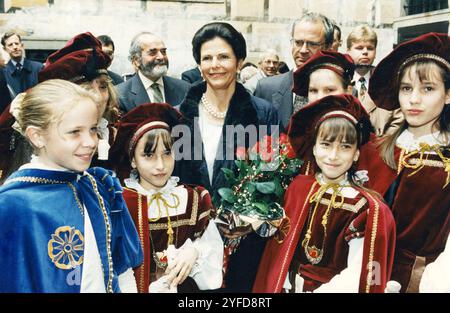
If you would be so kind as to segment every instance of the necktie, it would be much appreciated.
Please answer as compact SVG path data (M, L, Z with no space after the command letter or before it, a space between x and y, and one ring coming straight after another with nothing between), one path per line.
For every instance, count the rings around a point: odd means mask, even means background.
M361 83L360 87L359 94L360 97L364 97L367 91L366 82L365 78L364 77L360 77L359 82Z
M17 74L20 74L22 70L22 66L21 63L17 62L16 65L16 70Z
M160 89L158 84L157 83L153 83L151 86L151 87L153 91L153 97L154 103L160 103L164 102L163 96Z

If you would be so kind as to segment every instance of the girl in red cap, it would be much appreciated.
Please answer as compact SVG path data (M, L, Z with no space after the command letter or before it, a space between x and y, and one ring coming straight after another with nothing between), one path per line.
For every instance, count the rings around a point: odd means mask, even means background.
M355 164L358 160L360 147L368 141L370 130L369 117L357 99L349 94L325 97L303 108L292 117L288 135L292 145L299 157L313 155L317 169L315 176L298 175L288 188L285 197L285 211L290 220L290 227L285 238L277 237L268 243L262 259L254 288L254 292L383 292L390 275L394 249L395 233L394 221L390 210L377 194L362 187L364 176L355 171Z
M223 243L215 223L211 219L215 212L208 191L200 186L180 184L178 177L172 176L175 162L172 150L173 140L170 133L181 121L181 114L169 104L161 103L146 103L125 114L119 124L116 142L112 148L112 153L121 176L130 177L124 180L125 188L124 197L139 233L144 252L144 263L135 272L139 292L192 292L220 288L222 281Z
M137 292L132 269L141 264L143 258L138 235L124 202L119 181L106 169L89 167L98 144L97 126L99 113L99 104L93 95L75 84L62 80L49 80L37 85L27 92L16 108L18 129L33 147L36 157L12 174L0 189L0 248L2 252L0 267L6 269L0 277L0 292L69 293L88 292Z
M376 151L365 152L360 168L369 170L370 183L374 189L383 194L393 213L397 227L396 249L392 279L400 283L402 292L418 292L422 286L421 275L438 257L444 250L450 231L450 72L450 40L447 34L429 33L400 45L379 63L371 78L369 89L370 96L379 107L389 110L400 108L405 118L404 124L392 135L385 137ZM450 274L448 263L435 278L437 284ZM450 291L450 279L446 279L446 291Z
M307 99L307 103L311 103L329 95L352 94L352 87L351 82L354 72L355 66L352 59L347 55L332 51L319 51L294 72L294 85L293 90L296 95L304 99ZM314 175L314 169L312 165L315 161L313 159L305 159L301 169L301 173L307 175ZM295 111L298 111L302 106L298 106Z

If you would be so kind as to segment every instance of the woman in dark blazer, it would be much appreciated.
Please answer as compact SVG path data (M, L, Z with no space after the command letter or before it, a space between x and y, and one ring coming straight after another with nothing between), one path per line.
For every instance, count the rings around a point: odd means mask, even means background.
M177 163L177 172L183 182L202 185L208 189L217 207L220 200L217 189L227 186L227 181L221 167L235 170L236 150L239 146L251 147L265 135L278 130L279 125L277 109L265 100L250 95L243 86L236 81L237 74L246 56L246 45L244 37L228 23L214 22L205 25L197 31L192 41L194 58L198 64L204 80L193 85L179 108L186 119L191 132L191 149L187 154L183 148L184 158ZM260 237L249 228L241 232L231 232L225 228L218 227L224 236L248 235L242 241L237 251L231 255L225 281L226 288L220 291L245 292L250 292L253 284L260 258L266 242L265 238Z

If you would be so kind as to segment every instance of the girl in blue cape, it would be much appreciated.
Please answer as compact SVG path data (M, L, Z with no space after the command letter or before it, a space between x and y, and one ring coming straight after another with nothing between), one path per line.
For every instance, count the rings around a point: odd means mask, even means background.
M109 171L101 168L88 169L98 144L97 126L99 119L98 101L91 93L72 83L61 80L49 80L34 87L15 103L17 128L32 145L35 155L30 163L24 165L10 176L0 189L0 267L3 271L0 277L0 292L136 292L132 268L139 266L143 258L137 233L122 197L122 190L118 181Z

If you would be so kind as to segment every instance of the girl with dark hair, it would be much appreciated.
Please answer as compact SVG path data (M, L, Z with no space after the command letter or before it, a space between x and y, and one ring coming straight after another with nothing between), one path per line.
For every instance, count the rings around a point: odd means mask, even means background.
M369 183L374 189L383 194L393 213L397 227L396 249L392 279L400 283L402 292L418 292L422 274L426 268L432 264L444 250L450 230L450 86L449 78L450 68L450 40L447 34L429 33L400 45L384 59L377 66L371 78L369 89L369 94L378 107L390 110L400 108L405 118L403 125L394 133L385 137L379 145L377 151L365 151L362 155L364 159L359 168L369 170ZM440 272L448 271L448 267Z
M222 285L223 242L215 224L211 219L215 214L209 193L203 187L178 183L180 178L172 176L175 160L172 148L174 140L171 136L171 130L183 120L181 114L169 104L161 103L146 103L126 113L119 124L117 138L112 150L116 170L124 181L124 197L139 233L144 253L144 262L135 272L138 291L142 293L169 292L196 292L200 290L217 289Z
M298 157L313 155L316 167L316 175L298 175L289 186L285 195L285 212L290 221L290 228L285 238L276 237L268 243L261 262L254 289L255 292L326 292L383 292L389 279L392 266L395 236L395 224L389 208L376 193L363 187L365 175L355 172L355 165L358 160L361 147L369 140L370 132L369 116L356 98L350 95L327 96L293 114L288 135Z

